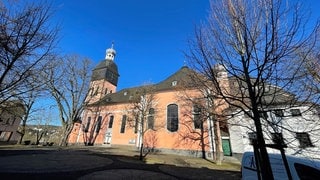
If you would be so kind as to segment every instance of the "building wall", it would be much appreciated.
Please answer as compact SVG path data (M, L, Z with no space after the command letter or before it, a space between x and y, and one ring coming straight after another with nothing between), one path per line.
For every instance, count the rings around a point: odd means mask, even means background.
M18 132L18 128L21 122L21 119L24 113L24 110L19 103L19 105L13 105L11 102L0 108L0 142L9 143L17 143L21 136Z
M88 95L86 99L86 102L91 103L95 102L99 100L105 95L107 94L116 92L116 86L103 79L99 80L98 80L90 82L90 90Z
M284 116L281 120L281 124L278 124L284 127L278 130L281 132L286 143L288 147L285 150L287 154L316 158L320 158L320 140L319 142L320 134L320 122L319 118L318 113L315 109L310 108L310 106L290 107L279 106L275 109L284 109ZM237 154L241 154L247 151L253 151L253 148L249 141L248 133L254 131L253 120L246 117L242 113L232 118L229 121L231 125L229 127L231 144L233 153ZM304 132L309 134L313 147L308 147L304 148L300 147L300 143L297 138L296 133L304 133ZM276 131L265 124L263 125L264 132L264 136L267 144L274 144L270 132ZM293 109L299 109L301 113L301 116L292 116L291 111ZM277 149L268 148L268 153L279 153ZM275 115L269 112L268 117Z
M185 91L178 91L172 90L170 91L164 91L156 93L154 99L154 107L155 111L154 122L154 129L145 130L144 139L144 146L147 147L169 152L180 152L188 151L192 153L204 150L209 152L211 144L209 143L207 121L204 122L204 130L196 129L194 127L192 112L192 103L185 99L192 97L198 97L202 94L195 90ZM89 132L85 133L82 129L86 126L88 121L88 117L91 117L90 130L96 125L92 122L97 120L98 116L102 116L103 122L100 130L96 137L95 144L107 144L106 136L108 132L112 134L110 144L113 145L130 145L138 147L139 145L139 133L135 133L134 121L131 113L132 109L130 109L132 105L128 103L122 104L112 104L94 108L88 108L83 112L82 124L76 124L69 141L71 143L83 143L85 140L84 135L88 136ZM175 132L170 132L167 128L167 105L174 104L178 105L179 121L178 130ZM124 134L120 132L121 128L123 115L127 115L128 120L127 121ZM114 117L112 129L108 128L111 115ZM202 135L203 142L201 143L199 139ZM93 136L97 135L93 132Z

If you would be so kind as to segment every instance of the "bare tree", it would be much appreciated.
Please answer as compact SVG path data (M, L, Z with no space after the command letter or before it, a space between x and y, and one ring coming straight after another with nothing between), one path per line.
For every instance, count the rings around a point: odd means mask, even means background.
M188 130L180 135L184 140L190 140L194 143L198 143L201 147L202 151L202 158L207 158L205 153L206 147L211 147L210 151L213 155L213 158L218 165L221 165L223 158L222 140L221 133L222 130L226 131L226 120L223 116L223 111L229 106L212 90L212 84L207 78L200 74L194 71L190 71L185 78L177 90L179 91L178 98L184 108L183 113L185 118L190 120L182 124ZM225 81L227 78L220 78L220 81Z
M8 100L33 90L33 86L26 86L26 84L32 81L32 76L38 73L39 69L44 65L47 58L51 54L56 42L58 29L49 22L52 16L52 11L50 5L43 3L32 4L21 1L1 1L0 4L0 104Z
M259 0L216 0L211 2L211 9L208 20L208 23L196 29L196 35L195 40L190 42L190 51L187 55L192 65L212 82L212 88L216 94L232 107L240 108L246 115L250 116L255 125L258 146L257 153L260 160L258 164L261 170L261 179L273 179L272 171L270 165L262 129L262 119L258 114L269 105L275 103L279 94L285 90L291 93L297 93L296 79L304 78L299 76L300 67L305 63L307 55L311 53L319 50L317 44L318 40L316 34L319 30L319 24L317 23L313 26L308 26L306 14L300 4L290 4L286 1L276 0L259 1ZM233 79L232 83L237 87L236 91L226 89L219 81L217 74L214 70L214 65L220 65ZM267 94L270 97L268 102L265 101L265 95L270 87L272 94ZM310 97L300 93L299 99ZM288 101L292 100L294 105L296 98L287 98ZM246 112L248 108L252 114ZM296 60L294 65L291 60ZM304 56L297 56L300 54L304 54ZM271 84L275 86L267 86Z
M27 89L32 89L32 91L28 91L25 93L18 95L16 98L20 100L20 102L24 105L25 109L25 114L21 117L22 121L21 125L19 129L19 132L21 135L19 142L19 144L21 144L26 131L26 126L29 121L29 120L33 118L32 116L39 111L47 107L33 107L37 100L38 100L44 95L45 91L43 83L41 83L40 76L33 74L29 77L30 80L24 83L25 85L24 87Z
M110 114L105 114L101 113L101 106L98 104L93 105L95 106L91 106L89 105L85 107L85 111L90 112L92 112L93 116L88 117L84 117L82 118L87 118L82 125L81 129L83 132L83 141L86 146L92 146L94 145L96 140L99 135L100 130L104 128L102 127L106 127L106 125L108 122L108 115Z
M135 128L135 130L138 134L138 141L139 151L140 154L138 159L142 160L145 155L143 154L143 150L145 147L150 148L154 147L155 140L154 135L148 142L145 138L145 133L148 131L156 131L155 122L155 110L157 102L155 92L155 87L152 85L145 85L138 88L132 89L133 93L129 94L131 95L130 99L130 103L128 107L128 112L131 112L131 117L127 120L129 126Z
M210 142L212 146L214 144L213 143L209 141L204 141L207 139L214 139L213 136L213 132L211 135L212 130L210 126L206 125L206 123L209 119L209 115L207 106L205 97L190 97L188 93L186 93L185 96L179 98L182 100L183 104L183 111L182 109L183 116L186 121L182 123L183 122L179 123L188 131L184 131L180 133L179 134L183 141L182 142L190 144L198 144L201 148L202 158L205 159L206 157L206 147L210 147ZM181 143L180 139L178 143ZM214 150L211 151L214 152Z
M37 111L35 116L34 116L32 120L35 122L35 127L31 130L34 132L35 136L35 144L38 145L43 141L43 145L45 145L44 138L47 134L49 132L50 126L50 122L51 124L53 120L51 115L52 114L45 111L47 110L44 109Z
M29 91L31 92L30 96L27 98L21 98L21 102L23 102L24 106L26 111L24 116L20 118L22 119L22 121L20 130L19 132L21 135L20 139L18 143L21 144L26 131L26 126L29 118L33 111L33 106L35 102L36 97L32 94L33 91Z
M60 120L63 128L63 134L60 146L66 146L68 143L68 139L71 132L73 128L74 122L79 121L84 105L85 107L85 99L88 93L90 77L90 62L88 59L73 55L64 57L52 62L51 66L44 74L45 83L48 90L52 96L56 103L59 113Z

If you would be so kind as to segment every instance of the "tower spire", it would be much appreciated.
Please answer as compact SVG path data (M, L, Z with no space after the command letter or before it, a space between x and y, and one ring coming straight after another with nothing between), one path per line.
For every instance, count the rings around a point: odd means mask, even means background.
M116 51L114 49L114 43L112 40L111 48L108 48L106 51L106 55L105 59L108 60L112 60L113 61L116 55Z

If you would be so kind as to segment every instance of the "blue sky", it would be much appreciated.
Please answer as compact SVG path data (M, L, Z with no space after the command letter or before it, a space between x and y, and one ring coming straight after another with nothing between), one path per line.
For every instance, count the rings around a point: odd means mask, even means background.
M78 54L90 58L96 66L105 56L105 50L110 47L114 40L114 47L117 52L115 62L118 66L120 76L118 84L118 91L122 89L142 85L146 83L157 83L163 80L181 68L184 64L185 59L183 53L187 48L188 45L187 40L194 37L194 28L207 19L209 8L209 0L89 0L53 0L53 5L56 11L54 20L61 24L60 41L59 43L60 51L65 54ZM312 17L312 21L319 17L320 0L304 0L305 5L310 5L313 12ZM57 122L53 124L61 124Z
M61 23L61 31L60 50L64 53L72 53L81 55L90 58L96 66L105 56L105 50L110 47L113 41L117 52L115 62L118 66L120 76L118 84L118 90L129 87L138 86L147 83L156 83L171 75L184 65L185 59L183 53L186 49L188 45L187 40L193 37L194 28L207 18L209 7L209 0L92 0L88 1L82 0L54 0L55 15L58 22ZM310 6L313 13L311 18L314 20L319 17L320 0L303 0L304 5Z
M61 49L64 53L73 53L90 58L96 64L105 58L105 50L110 47L114 40L114 47L117 52L115 62L118 66L120 76L118 84L118 90L129 87L137 86L152 82L156 83L164 79L174 73L184 65L184 57L183 52L187 47L187 40L192 37L195 26L206 19L209 8L209 0L120 0L92 0L88 1L70 0L56 0L53 5L56 10L55 16L61 24L61 39L59 45Z

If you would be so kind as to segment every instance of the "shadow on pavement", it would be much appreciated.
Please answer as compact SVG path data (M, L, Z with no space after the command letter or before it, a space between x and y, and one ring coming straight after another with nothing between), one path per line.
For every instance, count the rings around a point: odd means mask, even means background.
M204 167L197 168L193 167L184 167L182 163L178 165L174 165L166 163L145 164L147 162L139 161L137 155L130 153L121 155L109 152L107 148L103 151L101 148L98 152L83 148L62 149L58 148L44 149L0 149L0 175L1 179L60 179L144 179L240 179L240 171L217 170ZM171 160L169 155L167 160Z

